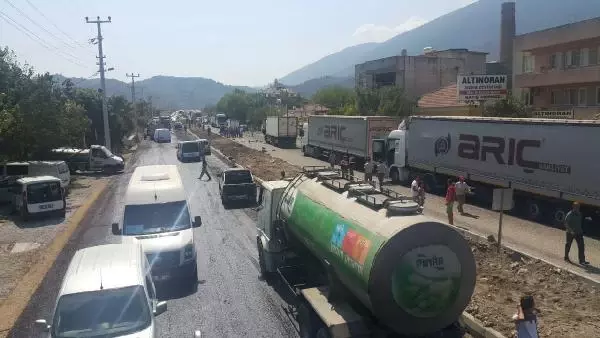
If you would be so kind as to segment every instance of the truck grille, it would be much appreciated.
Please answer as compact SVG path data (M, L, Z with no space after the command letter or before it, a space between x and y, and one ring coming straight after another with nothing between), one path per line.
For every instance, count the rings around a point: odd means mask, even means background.
M166 251L164 252L152 253L146 255L149 262L152 270L161 270L173 268L179 266L180 260L180 251Z

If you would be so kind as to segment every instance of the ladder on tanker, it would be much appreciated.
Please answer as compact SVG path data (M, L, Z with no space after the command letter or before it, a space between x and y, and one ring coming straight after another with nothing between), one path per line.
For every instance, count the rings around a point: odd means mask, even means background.
M356 201L376 211L386 209L389 213L400 214L412 214L421 211L419 205L409 197L398 193L389 189L377 189L371 184L363 180L356 180L354 177L344 176L340 170L324 166L303 166L302 171L305 176L313 179L315 178L324 186L341 194L347 192L347 198L356 198Z

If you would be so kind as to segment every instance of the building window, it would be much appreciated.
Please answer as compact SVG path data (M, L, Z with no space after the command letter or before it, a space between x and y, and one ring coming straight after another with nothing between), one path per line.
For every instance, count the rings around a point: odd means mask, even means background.
M523 73L532 73L534 69L534 59L533 55L527 53L523 55Z
M559 92L555 90L551 90L550 95L550 100L552 105L557 105L558 103L558 98Z
M549 58L549 65L550 69L557 69L558 67L558 57L556 53L552 54L551 54Z
M581 106L586 106L587 104L587 89L585 88L580 88L578 91L578 105Z
M590 48L589 51L588 62L589 60L589 65L596 65L598 62L598 48Z
M581 57L581 51L579 50L571 50L573 51L568 51L565 60L565 66L568 67L576 67L580 65Z
M566 92L565 93L568 105L576 105L578 97L577 96L578 93L576 89L568 89L564 91Z

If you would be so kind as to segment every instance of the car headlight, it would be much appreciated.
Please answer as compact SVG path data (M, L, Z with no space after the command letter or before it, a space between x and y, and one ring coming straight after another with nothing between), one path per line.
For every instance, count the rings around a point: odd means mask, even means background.
M184 249L184 260L186 260L186 261L194 258L194 244L188 244Z

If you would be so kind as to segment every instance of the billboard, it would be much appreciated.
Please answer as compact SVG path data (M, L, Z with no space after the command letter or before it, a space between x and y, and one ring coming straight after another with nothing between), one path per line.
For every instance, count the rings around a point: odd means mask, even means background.
M496 100L506 98L507 94L507 75L459 75L457 81L458 101L460 102Z

